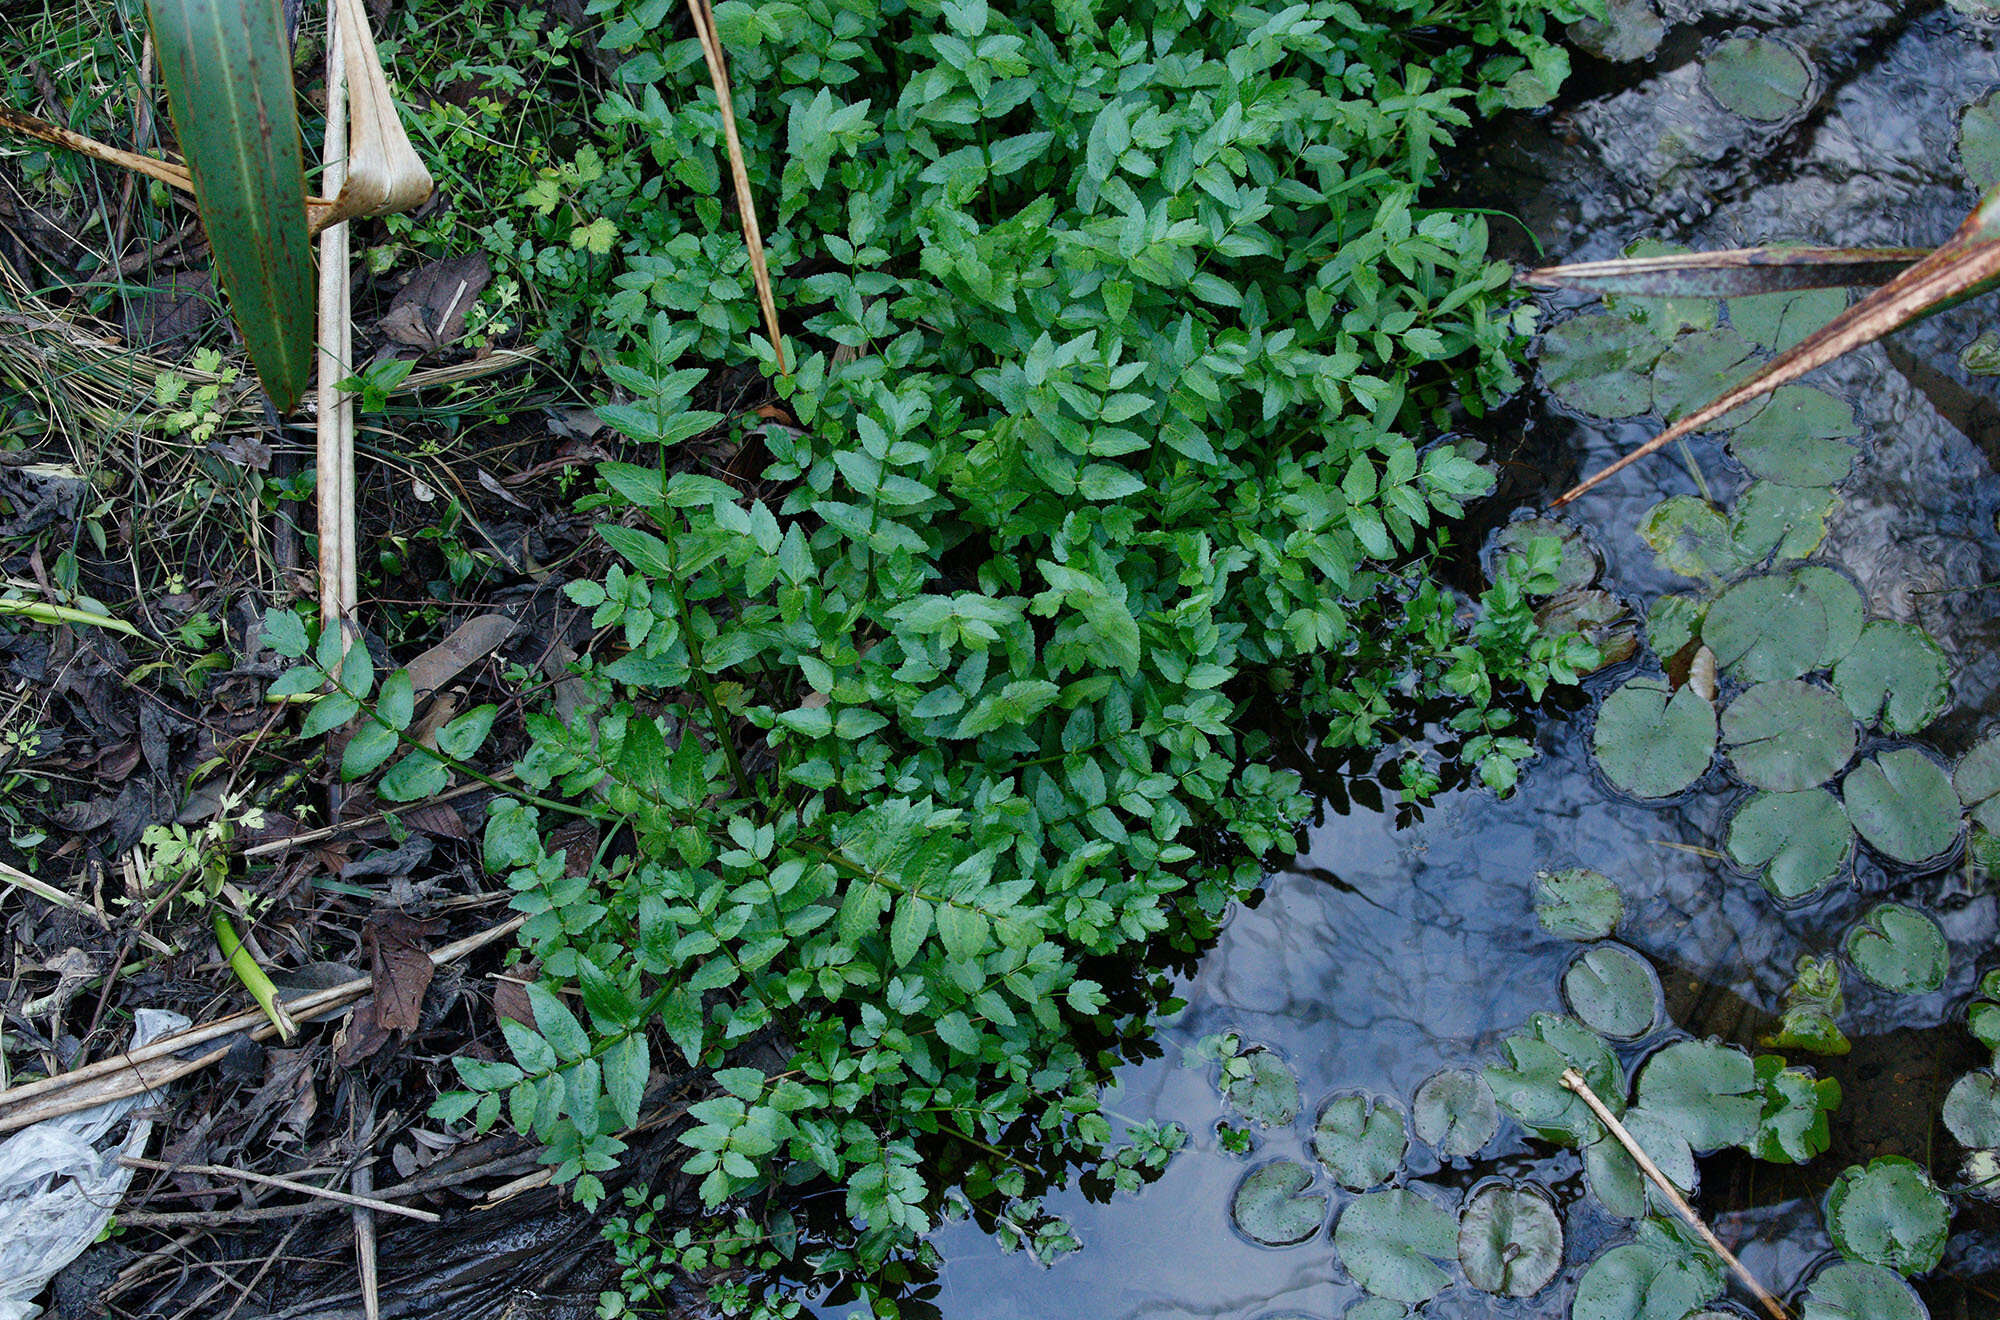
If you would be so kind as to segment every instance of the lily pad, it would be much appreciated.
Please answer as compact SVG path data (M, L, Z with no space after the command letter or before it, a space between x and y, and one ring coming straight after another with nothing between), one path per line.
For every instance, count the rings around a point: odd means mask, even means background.
M1756 1134L1761 1111L1759 1088L1751 1058L1740 1049L1714 1042L1689 1040L1669 1044L1649 1057L1638 1074L1636 1105L1682 1133L1697 1154L1745 1143Z
M1619 294L1605 297L1606 306L1644 321L1663 341L1672 341L1684 331L1713 329L1718 321L1718 306L1714 297L1689 295L1650 296ZM1621 254L1629 260L1688 254L1686 246L1643 237L1627 245ZM1613 0L1609 8L1617 9L1617 0Z
M1673 495L1658 502L1649 509L1638 527L1640 536L1654 552L1658 563L1665 571L1696 580L1712 580L1734 573L1739 567L1731 526L1727 518L1710 503L1690 495Z
M1805 58L1785 42L1763 37L1735 37L1718 44L1702 63L1703 81L1713 98L1727 110L1759 123L1778 123L1798 115L1808 103L1813 92L1814 76Z
M1552 635L1575 632L1597 649L1597 663L1588 667L1579 666L1579 672L1592 672L1627 660L1638 651L1637 628L1624 601L1609 591L1592 588L1566 592L1550 599L1536 611L1536 622L1543 632Z
M1747 869L1760 871L1766 889L1780 900L1795 901L1817 894L1838 877L1852 849L1854 833L1836 797L1824 788L1784 793L1761 792L1743 802L1730 818L1726 846L1731 859Z
M1753 1061L1763 1103L1757 1131L1746 1147L1756 1158L1772 1163L1787 1162L1803 1164L1826 1150L1830 1144L1829 1114L1841 1104L1842 1092L1836 1079L1818 1078L1806 1069L1786 1067L1781 1057L1759 1056Z
M1804 1298L1800 1320L1930 1320L1929 1313L1916 1293L1902 1277L1878 1265L1851 1261L1835 1261L1816 1272Z
M1609 61L1628 62L1644 58L1658 48L1664 36L1666 25L1650 0L1606 0L1604 19L1586 18L1570 25L1567 30L1570 40L1580 48Z
M1387 1182L1400 1169L1408 1143L1405 1119L1400 1107L1392 1101L1356 1094L1332 1097L1321 1106L1313 1131L1313 1150L1319 1161L1342 1185L1358 1191Z
M1240 1179L1231 1200L1230 1217L1237 1230L1254 1242L1270 1247L1290 1246L1307 1240L1318 1232L1326 1217L1327 1194L1307 1191L1315 1178L1311 1169L1292 1159L1277 1159L1251 1169Z
M1232 1062L1247 1069L1239 1075L1225 1074L1223 1093L1225 1100L1243 1117L1267 1127L1277 1127L1290 1123L1301 1109L1303 1101L1296 1072L1278 1054L1262 1046L1251 1046Z
M2000 832L2000 734L1977 743L1961 757L1954 771L1954 789L1974 822L1989 831Z
M1595 1258L1580 1277L1570 1314L1573 1320L1680 1320L1719 1295L1723 1283L1718 1270L1709 1270L1687 1257L1669 1255L1637 1242L1612 1247Z
M1402 1320L1410 1314L1409 1310L1401 1303L1378 1297L1365 1297L1356 1301L1343 1312L1341 1320Z
M1818 593L1800 584L1795 574L1773 573L1746 578L1724 589L1710 606L1702 626L1702 639L1715 652L1718 663L1746 682L1761 682L1795 678L1828 665L1829 623L1825 604Z
M1720 724L1721 738L1734 772L1747 784L1776 792L1794 792L1809 789L1830 779L1854 754L1857 733L1851 716L1829 690L1797 679L1759 683L1740 694L1724 712Z
M1729 299L1730 323L1759 346L1775 353L1791 348L1845 310L1849 302L1847 291L1839 287L1779 292ZM1775 393L1766 411L1776 406L1783 397L1783 388Z
M1614 882L1600 872L1586 868L1573 868L1555 872L1538 872L1535 906L1538 921L1550 934L1581 941L1602 939L1610 934L1623 915L1623 899Z
M1663 347L1652 333L1630 317L1592 313L1573 318L1550 329L1541 340L1540 367L1546 385L1563 402L1581 412L1603 419L1634 417L1651 411L1654 402L1651 370Z
M1694 641L1705 614L1705 605L1693 596L1679 593L1669 593L1657 597L1647 613L1646 640L1658 656L1673 656Z
M1826 537L1828 520L1840 500L1831 490L1756 481L1738 496L1732 514L1732 537L1739 560L1746 564L1801 560L1816 552Z
M1657 974L1646 960L1620 944L1601 944L1581 952L1570 964L1563 977L1563 994L1574 1015L1589 1027L1614 1040L1633 1041L1651 1032L1659 1019L1661 995Z
M1763 412L1733 433L1729 441L1730 452L1754 477L1795 487L1825 487L1837 484L1849 475L1857 452L1847 438L1859 433L1849 404L1810 386L1785 385L1775 391ZM1838 290L1813 291L1836 294L1837 307L1845 307L1845 300ZM1759 296L1791 298L1803 295L1780 294Z
M1499 1107L1545 1140L1576 1146L1594 1138L1602 1129L1584 1101L1561 1083L1563 1070L1574 1067L1614 1113L1622 1111L1626 1085L1623 1070L1603 1039L1571 1018L1539 1012L1531 1018L1528 1030L1511 1035L1504 1043L1507 1066L1489 1066L1484 1072Z
M1879 904L1847 933L1843 947L1849 960L1867 981L1895 993L1927 993L1942 988L1948 969L1950 952L1940 928L1927 914L1895 902Z
M1609 1213L1628 1219L1640 1219L1657 1209L1664 1213L1670 1208L1658 1200L1659 1194L1620 1142L1609 1133L1583 1149L1585 1176L1591 1192ZM1620 1119L1632 1137L1660 1171L1684 1195L1693 1193L1699 1184L1699 1169L1692 1149L1679 1130L1642 1107L1628 1110Z
M1654 409L1670 422L1701 408L1729 388L1748 378L1757 368L1752 345L1733 329L1726 327L1682 335L1661 355L1653 369ZM1762 396L1717 419L1705 429L1719 432L1745 423L1767 404Z
M1983 193L2000 182L2000 93L1992 93L1969 106L1961 117L1958 138L1958 146L1961 164L1975 191Z
M1832 668L1851 650L1863 630L1866 619L1866 605L1853 581L1836 570L1823 564L1807 564L1791 571L1791 578L1796 585L1819 601L1827 617L1827 642L1817 668Z
M1883 1156L1864 1166L1849 1167L1836 1179L1826 1194L1825 1219L1834 1244L1849 1259L1863 1261L1908 1275L1928 1272L1940 1262L1948 1234L1950 1207L1921 1166L1900 1156Z
M1943 1122L1955 1139L1968 1148L1985 1149L2000 1147L2000 1076L1991 1071L1974 1071L1961 1076L1947 1094L1942 1111Z
M1835 687L1854 716L1865 724L1879 722L1885 732L1914 735L1945 711L1950 699L1950 670L1944 652L1928 634L1914 625L1879 619L1866 625L1853 650L1841 661L1832 674Z
M1665 798L1685 790L1709 768L1718 733L1712 704L1687 688L1671 692L1663 681L1649 678L1633 678L1608 696L1600 708L1592 742L1601 768L1615 787L1637 798Z
M1419 1139L1431 1147L1441 1159L1465 1158L1476 1154L1498 1131L1499 1113L1491 1088L1479 1073L1462 1069L1447 1069L1434 1074L1417 1088L1412 1107L1412 1125Z
M1904 747L1885 751L1856 767L1843 782L1842 793L1846 814L1864 839L1885 856L1908 865L1923 862L1946 851L1957 841L1962 825L1959 799L1945 770L1917 747Z
M1544 539L1556 541L1560 547L1560 557L1554 570L1558 592L1586 587L1598 577L1603 567L1601 558L1576 527L1550 518L1532 518L1511 523L1502 528L1494 540L1494 552L1499 559L1524 552L1531 541Z
M1458 1257L1468 1282L1482 1291L1505 1297L1529 1297L1545 1288L1559 1272L1563 1259L1564 1235L1559 1218L1547 1195L1531 1184L1495 1183L1489 1183L1474 1192L1461 1215L1458 1234Z
M1342 1265L1362 1288L1376 1296L1413 1305L1426 1301L1449 1285L1452 1279L1436 1262L1456 1256L1456 1229L1451 1214L1413 1191L1393 1189L1361 1195L1341 1213L1334 1228L1334 1243Z

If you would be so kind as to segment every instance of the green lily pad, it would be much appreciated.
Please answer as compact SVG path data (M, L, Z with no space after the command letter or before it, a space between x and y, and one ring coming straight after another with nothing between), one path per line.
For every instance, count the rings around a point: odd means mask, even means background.
M1679 593L1669 593L1657 597L1648 611L1645 638L1656 654L1663 657L1673 656L1694 640L1705 614L1705 604L1692 596Z
M1805 58L1785 42L1763 37L1735 37L1718 44L1702 63L1703 81L1713 98L1727 110L1759 123L1778 123L1794 117L1806 107L1813 92L1814 76Z
M1877 1265L1851 1261L1836 1261L1816 1272L1804 1298L1799 1320L1930 1320L1929 1312L1911 1286L1900 1276Z
M1364 1297L1351 1304L1342 1314L1342 1320L1401 1320L1410 1315L1409 1309L1401 1303L1378 1297Z
M1858 639L1866 621L1866 604L1853 581L1836 570L1823 564L1807 564L1791 571L1793 582L1820 602L1827 619L1827 643L1818 668L1831 668L1846 656Z
M1837 484L1849 475L1857 452L1847 438L1859 433L1850 405L1809 385L1785 385L1776 390L1763 412L1730 435L1729 451L1754 477L1795 487L1825 487ZM1817 293L1834 293L1841 308L1846 302L1839 290L1822 290ZM1764 297L1795 298L1803 295L1781 294L1737 301L1754 302Z
M1945 853L1956 841L1961 830L1960 801L1945 770L1916 747L1888 749L1858 766L1843 781L1842 794L1846 813L1864 840L1887 857L1910 865Z
M1315 1177L1311 1169L1292 1159L1277 1159L1248 1170L1239 1181L1231 1200L1230 1217L1237 1230L1254 1242L1271 1247L1282 1247L1304 1242L1316 1234L1325 1220L1328 1199L1324 1192L1307 1192Z
M1449 1285L1452 1279L1436 1262L1456 1256L1456 1229L1451 1214L1413 1191L1392 1189L1361 1195L1340 1214L1334 1229L1334 1245L1344 1268L1363 1289L1376 1296L1413 1305L1426 1301Z
M1741 803L1733 814L1728 827L1726 847L1731 859L1746 869L1760 871L1764 885L1773 896L1786 901L1800 900L1821 892L1838 877L1852 849L1854 833L1836 797L1824 788L1784 793L1761 792Z
M1908 1275L1928 1272L1940 1262L1948 1234L1950 1207L1921 1166L1900 1156L1883 1156L1864 1166L1849 1167L1836 1179L1826 1194L1825 1219L1835 1246L1849 1259L1867 1262Z
M1746 1147L1756 1158L1770 1162L1805 1163L1826 1150L1830 1144L1829 1114L1839 1106L1843 1094L1836 1079L1816 1077L1806 1069L1784 1067L1784 1060L1776 1056L1759 1056L1753 1061L1762 1099L1758 1128Z
M1825 604L1818 593L1800 584L1795 574L1773 573L1746 578L1721 591L1710 607L1702 624L1702 638L1715 653L1718 663L1748 683L1796 678L1828 664L1829 623Z
M1672 341L1685 330L1711 330L1718 322L1718 308L1715 298L1699 296L1646 296L1621 294L1606 296L1605 303L1607 307L1644 321L1663 341ZM1627 245L1621 254L1626 258L1637 259L1686 254L1691 250L1685 246L1652 239L1639 239ZM1613 0L1612 8L1617 9L1617 0Z
M1746 296L1729 300L1730 323L1759 346L1775 353L1791 348L1844 311L1848 304L1848 291L1838 288L1824 288ZM1784 387L1775 392L1766 412L1783 398L1783 388L1810 388L1806 387Z
M1574 1067L1614 1113L1622 1111L1626 1085L1623 1070L1603 1039L1571 1018L1541 1012L1532 1016L1527 1030L1512 1035L1503 1043L1508 1065L1487 1067L1484 1074L1499 1107L1544 1139L1567 1145L1579 1145L1594 1138L1602 1129L1584 1101L1561 1083L1563 1070Z
M1565 404L1591 416L1608 420L1642 415L1653 409L1652 367L1663 348L1651 332L1630 317L1594 313L1574 318L1553 327L1543 337L1540 350L1540 367L1545 384Z
M1458 1257L1468 1282L1483 1292L1508 1297L1529 1297L1540 1291L1554 1279L1563 1262L1564 1232L1548 1196L1532 1184L1489 1183L1474 1192L1461 1215L1457 1240Z
M1653 369L1653 408L1670 422L1698 410L1727 390L1749 377L1758 366L1752 345L1733 329L1725 327L1680 335L1659 359ZM1722 431L1741 425L1761 411L1767 401L1761 397L1713 421L1705 430Z
M1957 142L1962 168L1975 191L1983 193L2000 183L2000 93L1992 93L1969 106L1961 117Z
M1536 623L1545 634L1556 635L1572 632L1579 634L1598 651L1598 659L1594 665L1577 667L1580 673L1594 672L1631 658L1638 650L1637 628L1624 601L1609 591L1594 588L1566 592L1550 599L1536 611Z
M1746 784L1776 792L1795 792L1809 789L1830 779L1854 755L1857 735L1852 717L1831 692L1810 682L1791 680L1759 683L1740 694L1724 711L1720 724L1721 738L1732 769Z
M1562 982L1565 999L1575 1016L1588 1026L1612 1040L1633 1041L1652 1031L1660 1017L1661 992L1657 975L1646 960L1620 944L1601 944L1581 952L1569 965Z
M1849 960L1866 980L1894 993L1927 993L1941 988L1949 968L1949 948L1936 922L1921 911L1894 902L1877 905L1846 934L1843 947Z
M1490 1087L1480 1074L1466 1069L1447 1069L1434 1074L1418 1087L1412 1104L1412 1125L1419 1139L1431 1147L1441 1159L1467 1158L1477 1153L1498 1132L1499 1112Z
M1558 591L1580 589L1595 581L1602 571L1603 563L1597 551L1587 542L1578 528L1551 518L1532 518L1511 523L1502 528L1494 540L1495 554L1500 559L1524 552L1531 541L1543 539L1556 541L1562 549L1554 573Z
M1978 742L1962 756L1954 771L1954 789L1975 823L1992 832L2000 832L2000 734Z
M1985 1149L2000 1147L2000 1076L1991 1071L1972 1071L1959 1078L1948 1093L1942 1109L1942 1120L1955 1139L1968 1148Z
M1718 1265L1712 1271L1693 1258L1665 1253L1640 1242L1614 1246L1593 1259L1579 1279L1570 1314L1573 1320L1683 1320L1691 1312L1717 1297L1723 1287Z
M1670 692L1664 681L1635 677L1610 694L1600 707L1592 742L1601 769L1615 787L1637 798L1664 798L1683 791L1706 772L1715 748L1717 729L1713 705L1688 688Z
M1604 19L1586 18L1570 25L1567 30L1570 40L1580 48L1609 61L1628 62L1644 58L1658 48L1665 34L1665 24L1650 0L1607 0Z
M1851 1046L1838 1025L1845 1008L1839 962L1832 955L1822 958L1807 954L1796 960L1794 980L1785 993L1782 1019L1777 1030L1760 1041L1767 1048L1804 1051L1835 1056L1849 1054Z
M1388 1181L1401 1167L1408 1143L1404 1113L1395 1102L1357 1094L1332 1097L1321 1106L1313 1131L1313 1150L1320 1163L1343 1185L1356 1191L1376 1186Z
M1698 1154L1745 1143L1755 1135L1762 1107L1752 1059L1740 1049L1714 1042L1689 1040L1669 1044L1649 1057L1638 1074L1636 1105L1679 1131Z
M1817 551L1826 537L1828 520L1840 501L1832 490L1759 481L1751 483L1737 498L1732 515L1732 537L1739 561L1748 564L1802 560Z
M1585 1177L1591 1192L1610 1214L1629 1219L1639 1219L1656 1210L1670 1213L1670 1209L1621 1143L1608 1133L1583 1149ZM1699 1183L1699 1170L1693 1150L1679 1130L1643 1108L1633 1108L1620 1117L1631 1136L1664 1176L1684 1195L1693 1194Z
M1278 1127L1290 1123L1299 1112L1303 1102L1297 1075L1290 1065L1274 1052L1262 1046L1251 1046L1233 1062L1248 1067L1241 1075L1225 1075L1223 1094L1226 1101L1243 1117L1267 1127Z
M1556 872L1538 871L1535 908L1538 921L1550 934L1581 941L1602 939L1611 933L1623 916L1623 899L1615 883L1598 871L1586 868L1572 868Z
M1944 652L1926 632L1913 625L1879 619L1866 625L1853 650L1835 668L1832 681L1854 717L1866 724L1878 721L1886 732L1913 735L1943 713L1950 700L1950 670Z
M1690 495L1673 495L1658 502L1647 511L1638 528L1640 536L1654 552L1658 563L1665 571L1696 580L1713 580L1734 573L1740 567L1729 520L1710 503Z

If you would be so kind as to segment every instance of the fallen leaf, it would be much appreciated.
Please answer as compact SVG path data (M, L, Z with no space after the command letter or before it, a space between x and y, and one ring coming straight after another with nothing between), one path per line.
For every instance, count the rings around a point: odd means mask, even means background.
M493 277L485 255L475 252L463 257L442 259L420 267L393 299L377 326L384 335L398 344L427 350L449 346L465 334L468 311Z
M435 970L427 951L417 942L426 933L427 925L398 913L382 920L371 919L364 929L364 942L368 951L374 984L375 1018L384 1030L414 1031L418 1027L422 1002Z
M500 612L476 616L459 625L445 639L416 657L407 667L416 701L421 701L476 662L492 653L515 632L516 622L509 616Z

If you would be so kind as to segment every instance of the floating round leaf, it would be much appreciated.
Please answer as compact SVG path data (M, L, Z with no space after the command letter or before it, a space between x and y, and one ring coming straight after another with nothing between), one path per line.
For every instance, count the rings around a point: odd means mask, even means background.
M1719 1280L1681 1261L1657 1252L1639 1243L1629 1243L1611 1248L1593 1259L1579 1280L1570 1315L1573 1320L1684 1320L1690 1312L1712 1300L1719 1291Z
M1341 1213L1335 1225L1334 1243L1342 1265L1360 1286L1373 1295L1413 1305L1428 1300L1450 1284L1450 1277L1436 1262L1456 1255L1456 1231L1451 1214L1413 1191L1393 1189L1361 1195Z
M1692 579L1715 579L1735 572L1739 567L1730 524L1723 514L1707 502L1690 495L1674 495L1660 501L1649 509L1639 525L1640 537L1652 548L1662 569Z
M1573 868L1561 871L1538 873L1535 906L1538 921L1551 934L1582 941L1601 939L1610 934L1623 915L1623 900L1614 882L1600 872L1586 868Z
M1507 1297L1530 1297L1552 1281L1562 1265L1564 1240L1561 1224L1547 1195L1534 1186L1494 1182L1475 1190L1461 1216L1458 1234L1458 1257L1468 1282L1484 1292Z
M1500 1116L1490 1087L1480 1074L1464 1069L1447 1069L1434 1074L1418 1087L1412 1107L1412 1124L1419 1139L1431 1147L1441 1159L1465 1158L1476 1154L1496 1133Z
M1938 925L1925 913L1897 903L1883 903L1875 907L1845 936L1844 951L1859 973L1870 982L1895 993L1927 993L1941 988L1948 970L1949 949Z
M1943 1122L1956 1140L1968 1148L1985 1149L2000 1147L2000 1076L1991 1071L1974 1071L1961 1076L1947 1094L1942 1111Z
M1646 626L1646 639L1657 655L1665 657L1673 656L1693 641L1704 617L1704 605L1694 597L1678 593L1669 593L1657 597L1649 609Z
M1878 1265L1851 1261L1833 1261L1815 1274L1804 1299L1799 1320L1930 1320L1929 1312L1911 1286L1900 1276Z
M1975 190L1982 193L2000 183L2000 93L1992 93L1968 107L1961 118L1958 137L1958 146L1961 164Z
M1391 1101L1355 1094L1332 1097L1322 1105L1313 1128L1314 1155L1341 1184L1357 1191L1387 1182L1400 1169L1407 1148L1406 1121L1400 1107Z
M1697 1153L1743 1144L1755 1136L1761 1111L1760 1089L1751 1058L1741 1050L1715 1042L1690 1040L1671 1043L1649 1057L1638 1074L1636 1105L1681 1133Z
M1955 791L1974 822L1990 832L2000 832L2000 736L1993 736L1976 743L1958 762L1953 777Z
M1241 1116L1268 1127L1282 1126L1296 1117L1302 1105L1302 1097L1296 1073L1280 1056L1265 1047L1253 1046L1241 1054L1236 1062L1248 1066L1245 1075L1225 1076L1224 1097Z
M1589 1189L1608 1212L1621 1217L1638 1220L1665 1203L1656 1204L1657 1192L1621 1143L1608 1133L1583 1149L1584 1167ZM1680 1131L1644 1108L1629 1109L1620 1119L1630 1135L1666 1178L1683 1194L1692 1194L1699 1184L1698 1166L1692 1149Z
M1230 1214L1232 1223L1246 1237L1264 1246L1283 1247L1303 1242L1317 1233L1324 1221L1327 1207L1326 1193L1306 1191L1315 1178L1311 1169L1296 1161L1279 1158L1251 1169L1239 1180L1231 1201Z
M1839 288L1823 288L1737 297L1729 300L1730 323L1759 346L1774 352L1781 352L1792 347L1844 311L1848 304L1847 291ZM1784 388L1810 388L1806 387L1783 387L1772 396L1771 408L1783 397ZM1855 434L1850 430L1840 434Z
M1796 116L1807 106L1813 90L1813 73L1806 60L1786 43L1764 37L1737 37L1719 43L1702 63L1703 82L1717 102L1734 113L1761 123L1777 123Z
M1712 705L1688 688L1670 692L1664 682L1649 678L1633 678L1609 695L1600 708L1592 744L1605 775L1615 787L1637 798L1662 798L1681 792L1707 771L1716 742L1716 721Z
M1947 773L1918 748L1906 747L1885 751L1856 767L1843 781L1842 794L1847 815L1864 840L1888 858L1910 864L1920 863L1947 851L1957 839L1961 829L1960 802Z
M1950 672L1944 652L1927 633L1911 624L1879 620L1867 624L1853 650L1841 661L1832 674L1835 687L1854 716L1865 724L1879 721L1884 731L1913 735L1945 711L1950 697Z
M1728 825L1727 849L1733 861L1747 869L1760 870L1766 888L1780 900L1799 900L1820 892L1838 876L1852 848L1854 833L1838 801L1829 790L1815 788L1793 793L1761 792L1739 805Z
M1899 1156L1883 1156L1864 1166L1849 1167L1836 1179L1826 1194L1825 1220L1835 1246L1850 1259L1868 1262L1906 1275L1928 1272L1940 1262L1948 1233L1950 1206L1919 1164Z
M1627 660L1638 651L1637 628L1624 601L1610 592L1598 588L1566 592L1551 598L1536 611L1536 623L1545 634L1554 635L1575 632L1599 652L1593 665L1579 667L1579 672L1592 672Z
M1826 487L1844 480L1851 470L1857 450L1846 438L1858 433L1851 408L1843 401L1809 386L1787 385L1776 390L1764 410L1733 433L1728 443L1731 452L1755 478L1796 487ZM1836 307L1845 306L1839 290L1824 290L1837 298ZM1793 298L1801 295L1780 294L1763 297Z
M1818 1079L1805 1069L1785 1067L1781 1057L1760 1054L1754 1062L1762 1097L1762 1109L1758 1130L1746 1148L1757 1158L1771 1163L1787 1162L1804 1164L1830 1146L1829 1114L1839 1106L1842 1091L1836 1079Z
M1831 778L1854 754L1857 733L1851 716L1830 691L1802 680L1758 683L1741 694L1724 711L1720 725L1721 738L1735 774L1751 786L1778 792L1807 790Z
M1651 367L1663 348L1651 332L1633 319L1622 316L1594 314L1575 317L1548 330L1540 346L1540 368L1547 387L1566 404L1584 413L1607 420L1649 413L1652 407Z
M1738 495L1732 514L1732 537L1738 558L1746 564L1800 560L1814 553L1826 538L1827 522L1839 501L1832 490L1756 481Z
M1341 1320L1403 1320L1411 1313L1403 1304L1379 1297L1364 1297L1351 1304L1342 1314Z
M1563 977L1563 994L1576 1017L1601 1034L1615 1040L1635 1040L1651 1031L1658 1020L1661 992L1657 976L1649 962L1620 944L1601 944L1581 952L1570 964Z
M1643 58L1657 49L1665 34L1665 25L1650 0L1607 0L1604 19L1585 18L1568 26L1567 35L1578 47L1609 61L1627 62Z
M1605 306L1640 319L1663 340L1671 341L1684 331L1713 329L1718 321L1718 306L1714 297L1694 295L1644 296L1633 294L1618 294L1606 296ZM1655 239L1642 239L1627 244L1622 253L1625 258L1638 259L1689 254L1689 248Z
M1753 360L1753 346L1732 328L1719 328L1682 335L1659 358L1653 370L1654 409L1670 421L1700 409L1729 388L1748 378L1759 364ZM1762 396L1717 419L1705 429L1718 432L1743 424L1766 405Z
M1827 664L1828 622L1825 604L1818 594L1801 586L1794 574L1774 573L1745 578L1722 591L1709 608L1702 625L1702 640L1714 651L1719 664L1748 683L1795 678Z
M1531 542L1538 540L1554 540L1560 547L1560 556L1553 572L1559 591L1586 587L1598 577L1603 567L1601 558L1575 526L1549 518L1532 518L1511 523L1502 528L1495 538L1494 551L1496 558L1503 561L1510 555L1524 553Z
M1847 655L1860 636L1866 620L1866 605L1854 582L1836 570L1823 564L1808 564L1793 570L1790 575L1795 585L1818 600L1825 612L1827 623L1826 647L1815 668L1831 668Z
M1563 1070L1574 1067L1614 1113L1622 1110L1626 1084L1622 1068L1602 1038L1571 1018L1545 1013L1534 1014L1527 1030L1508 1037L1503 1046L1508 1061L1505 1066L1489 1066L1484 1072L1499 1107L1545 1139L1574 1146L1595 1138L1602 1129L1582 1099L1561 1082Z

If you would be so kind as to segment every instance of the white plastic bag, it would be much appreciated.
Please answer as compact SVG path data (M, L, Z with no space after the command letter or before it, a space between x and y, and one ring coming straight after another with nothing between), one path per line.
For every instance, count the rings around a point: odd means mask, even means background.
M122 1142L100 1151L98 1145L146 1096L133 1096L36 1123L0 1142L0 1320L32 1320L42 1312L34 1300L54 1275L91 1245L105 1229L130 1182L133 1172L117 1163L121 1157L142 1155L152 1131L151 1119L134 1120ZM166 1010L141 1009L136 1016L134 1048L189 1026L189 1018Z

